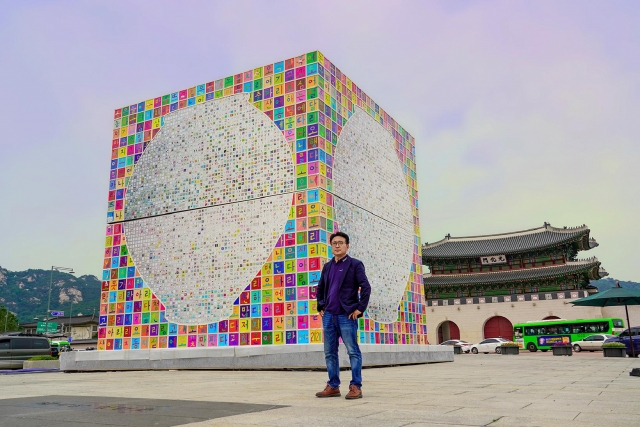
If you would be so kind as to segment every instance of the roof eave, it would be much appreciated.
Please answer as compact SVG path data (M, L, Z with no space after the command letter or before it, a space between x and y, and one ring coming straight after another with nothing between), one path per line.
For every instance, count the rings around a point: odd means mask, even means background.
M527 278L506 278L502 280L490 281L492 274L497 274L502 272L488 273L470 273L462 275L452 275L456 278L467 276L476 278L480 275L486 275L489 280L466 283L433 283L432 286L464 286L487 285L501 285L511 283L527 282L534 280L543 280L572 275L581 274L592 280L597 280L601 270L605 276L609 274L600 267L601 264L596 257L585 261L592 261L584 264L582 268L573 271L553 274L551 270L545 274L539 276ZM447 275L427 275L423 277L423 284L429 286L427 279L435 277L440 280L452 277ZM543 270L546 268L542 267L528 270ZM521 272L525 270L510 270L514 272Z

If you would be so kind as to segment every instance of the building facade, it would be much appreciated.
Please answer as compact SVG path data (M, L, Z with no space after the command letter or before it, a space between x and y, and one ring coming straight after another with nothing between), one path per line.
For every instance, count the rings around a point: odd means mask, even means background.
M467 237L452 237L448 234L443 240L422 246L423 263L431 270L423 279L427 301L427 320L432 331L431 342L437 343L450 339L461 339L471 342L493 337L511 338L513 324L533 320L560 318L597 318L603 316L602 309L594 307L572 307L571 300L583 297L596 290L588 284L607 275L597 258L578 259L577 254L582 251L588 251L598 246L587 226L555 228L546 222L542 227L516 232L494 235Z
M77 340L91 340L95 344L97 341L99 319L97 315L77 315L79 316L65 317L60 317L47 323L56 323L58 326L58 332L55 337L71 337L72 341ZM19 325L23 329L25 333L37 334L37 322L30 322Z

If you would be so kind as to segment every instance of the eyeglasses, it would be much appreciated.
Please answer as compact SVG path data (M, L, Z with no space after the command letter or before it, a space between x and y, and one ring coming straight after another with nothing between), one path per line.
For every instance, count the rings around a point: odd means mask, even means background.
M346 245L346 241L335 241L331 242L332 247L333 246L337 246L337 247L341 246Z

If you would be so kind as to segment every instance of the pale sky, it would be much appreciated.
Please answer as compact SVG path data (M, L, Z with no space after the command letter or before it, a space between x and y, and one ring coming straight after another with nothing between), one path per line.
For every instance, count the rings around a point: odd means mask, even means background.
M640 196L640 3L634 1L599 2L579 1L550 2L446 1L173 1L0 1L0 94L5 98L0 109L0 266L12 270L58 266L73 267L77 273L101 275L109 173L111 133L114 109L319 49L416 138L422 239L432 243L448 233L458 236L506 232L541 226L545 220L556 226L588 224L601 247L579 256L597 256L612 278L640 281L638 257Z

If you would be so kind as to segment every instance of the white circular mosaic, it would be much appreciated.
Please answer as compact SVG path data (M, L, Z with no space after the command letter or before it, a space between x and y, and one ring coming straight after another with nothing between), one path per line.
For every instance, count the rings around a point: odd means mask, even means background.
M387 323L397 321L398 307L407 286L413 260L414 244L413 210L401 163L396 152L394 138L367 113L358 108L341 131L335 155L334 176L334 186L336 219L340 230L346 232L351 239L349 254L363 262L372 288L368 312L369 316L379 322Z
M166 306L166 316L170 321L185 324L205 324L226 318L232 314L233 303L259 271L282 233L289 214L294 186L294 168L290 145L272 121L248 102L247 95L241 94L205 103L167 115L163 126L137 163L126 192L124 228L129 251L146 284Z

